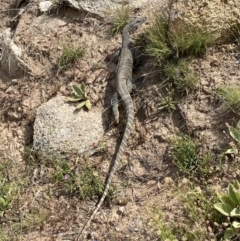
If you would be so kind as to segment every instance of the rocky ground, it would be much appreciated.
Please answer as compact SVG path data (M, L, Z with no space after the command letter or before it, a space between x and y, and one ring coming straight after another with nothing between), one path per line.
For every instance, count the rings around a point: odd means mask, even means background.
M79 11L66 5L60 6L54 0L55 6L50 12L42 13L39 9L40 0L30 1L22 15L17 16L17 9L26 7L27 2L21 1L2 0L0 4L0 34L10 28L13 42L22 50L21 62L16 68L9 59L1 60L0 77L0 108L1 112L0 131L0 159L1 184L11 186L7 194L11 200L7 209L3 208L4 204L0 202L0 240L74 240L74 236L87 220L97 200L97 196L85 198L64 191L65 186L51 176L57 177L56 171L61 165L60 158L70 163L69 173L82 173L86 166L91 165L96 176L103 180L107 177L109 165L112 161L124 129L124 115L121 116L121 123L116 127L111 125L112 117L110 108L111 98L115 88L115 72L117 63L113 61L114 54L121 45L121 36L110 37L108 31L111 26L107 18L103 20L102 13ZM223 157L223 153L228 147L231 140L223 131L227 132L226 122L235 126L240 116L226 114L216 94L217 88L222 85L238 84L240 73L238 57L240 48L236 42L218 44L209 48L204 56L191 60L191 68L197 76L198 80L197 88L184 98L180 99L181 108L171 112L157 109L157 104L164 95L162 88L166 85L160 68L155 66L155 60L143 53L142 64L134 74L134 78L143 77L142 88L133 96L136 114L134 130L113 182L114 187L113 194L103 206L91 225L90 233L97 241L110 240L175 240L161 236L161 225L178 229L176 240L222 240L222 230L213 224L212 220L207 221L203 218L196 219L190 215L186 199L193 200L195 211L199 208L197 203L204 193L206 199L227 187L228 183L240 178L239 156L232 160ZM103 127L104 135L99 134L98 138L93 137L89 145L91 152L84 156L78 153L66 153L61 157L36 154L33 149L34 124L38 107L58 96L69 96L72 92L70 85L83 83L87 86L89 98L92 102L91 119L95 112L98 119L102 116ZM169 148L169 138L178 131L196 136L203 147L212 154L211 173L204 179L183 174L172 160ZM58 63L65 45L77 47L85 45L86 51L84 57L74 63L71 69L58 73ZM156 7L168 7L166 3L160 0L151 2L139 1L139 6L133 7L132 16L150 15ZM11 51L4 55L4 44L0 45L0 57L11 56ZM84 118L78 131L90 120L85 111ZM151 24L151 17L142 27L141 32ZM185 235L187 229L192 234L191 239ZM197 199L191 199L193 192ZM60 164L56 167L55 161Z

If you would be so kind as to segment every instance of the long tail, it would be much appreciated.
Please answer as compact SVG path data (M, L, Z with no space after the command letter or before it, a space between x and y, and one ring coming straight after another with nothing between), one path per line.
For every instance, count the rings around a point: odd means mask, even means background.
M78 238L79 241L80 241L79 237L80 238L85 230L89 225L95 216L99 209L103 203L108 193L111 183L113 176L120 161L122 157L124 151L127 144L128 139L130 136L133 127L134 115L134 109L133 102L130 96L125 96L125 98L121 100L123 100L125 107L127 111L127 122L122 140L116 156L115 160L111 169L108 176L105 186L103 194L100 200L94 210L92 214L86 223L83 227Z

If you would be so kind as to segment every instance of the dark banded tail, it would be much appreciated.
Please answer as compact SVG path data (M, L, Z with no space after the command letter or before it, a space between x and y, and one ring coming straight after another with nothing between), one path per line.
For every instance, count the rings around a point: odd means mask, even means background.
M129 97L128 95L127 98L122 99L124 103L125 107L127 111L127 121L123 137L117 153L116 157L112 166L106 182L103 194L89 219L82 229L78 238L79 241L83 241L79 239L85 230L89 225L95 216L99 209L103 203L108 193L112 180L113 176L122 157L123 153L125 149L133 127L134 115L134 109L133 102L129 93Z

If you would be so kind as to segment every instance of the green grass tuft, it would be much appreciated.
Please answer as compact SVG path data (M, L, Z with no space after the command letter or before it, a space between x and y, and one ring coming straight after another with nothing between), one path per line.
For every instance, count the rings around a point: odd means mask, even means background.
M182 171L188 174L199 173L197 174L203 175L207 175L210 171L207 165L207 164L211 159L212 157L210 153L206 150L202 150L198 147L197 142L189 136L187 135L180 135L182 136L177 136L173 137L170 141L171 148L171 152L173 159L175 163L180 169Z
M175 86L176 86L176 90L180 92L187 92L195 87L197 80L197 78L190 69L189 67L189 63L185 60L181 60L175 63L168 63L165 68L164 71L165 76L171 81L172 81Z
M155 57L158 63L162 63L162 61L168 58L173 54L173 50L172 50L168 40L168 24L166 16L162 14L155 14L154 16L153 25L149 27L146 31L147 41L148 43L146 49L147 53L151 56Z
M171 151L173 158L174 161L179 168L183 171L187 173L194 171L192 170L196 170L199 164L199 159L198 155L197 146L195 142L188 136L186 135L182 135L184 136L178 136L171 139L172 151Z
M63 47L63 51L62 55L59 60L58 63L58 68L57 72L59 73L68 69L72 67L76 60L77 60L83 57L85 53L85 46L80 47L76 48L73 48L73 46L64 45Z
M198 186L196 186L191 182L185 179L185 181L179 184L175 191L172 197L175 201L178 200L178 207L172 214L175 219L169 219L169 213L167 216L168 218L165 220L161 210L154 208L153 211L154 216L153 218L157 231L157 235L160 240L167 240L171 241L184 240L190 241L201 240L206 240L210 235L215 238L215 228L214 224L221 224L222 221L224 221L217 211L213 208L213 204L217 201L217 195L206 187L207 188L202 189ZM176 211L182 215L177 216Z
M224 109L228 112L230 112L239 113L240 109L240 87L238 86L222 86L217 90L217 94L218 96L223 102Z
M31 213L26 213L20 217L20 222L15 225L15 228L21 230L21 232L28 232L36 230L36 228L41 228L46 220L47 217L45 211L42 210L38 208L37 207L35 211L34 208L31 211Z

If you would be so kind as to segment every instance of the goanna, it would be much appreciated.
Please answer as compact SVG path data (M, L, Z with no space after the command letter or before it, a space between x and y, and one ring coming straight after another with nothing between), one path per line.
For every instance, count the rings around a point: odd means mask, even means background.
M136 31L141 24L146 20L146 17L137 18L131 21L123 28L122 37L122 44L120 57L117 72L117 90L114 94L111 102L112 106L115 123L119 123L119 115L118 106L120 101L122 101L124 105L125 109L127 113L127 120L125 129L122 140L115 159L108 175L103 194L92 214L82 229L79 236L78 240L80 241L79 237L80 238L96 214L103 203L106 197L110 187L113 176L120 161L127 144L127 141L130 136L133 127L134 115L134 108L132 99L130 95L132 88L132 73L134 57L133 56L133 52L134 52L130 34Z

